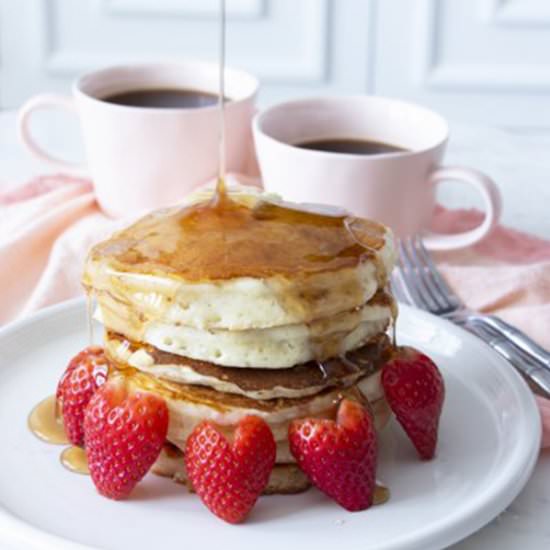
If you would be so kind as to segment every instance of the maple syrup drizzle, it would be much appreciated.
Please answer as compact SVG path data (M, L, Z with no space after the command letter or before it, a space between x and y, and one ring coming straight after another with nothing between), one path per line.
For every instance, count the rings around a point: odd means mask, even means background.
M83 448L75 446L71 446L64 449L60 456L61 464L67 469L72 472L86 475L89 474L89 470L87 458L85 450Z
M317 360L317 365L321 373L323 381L327 379L328 379L328 373L326 368L322 361Z
M48 443L58 445L64 445L69 443L64 428L61 416L58 414L55 394L46 398L36 405L31 412L28 418L28 426L31 432L40 439Z
M94 308L93 299L93 293L90 291L86 293L86 310L87 315L86 317L89 346L93 346L95 340L94 336L93 317L93 306Z
M377 251L380 247L379 243L380 239L379 229L370 220L349 216L344 219L344 224L348 233L358 246L362 247L366 251ZM388 277L385 266L380 255L375 253L371 257L375 265L378 284L381 289L384 285Z
M47 443L57 445L65 445L70 444L64 429L61 415L57 412L57 403L55 395L51 395L40 402L31 412L28 418L28 426L31 432L38 438ZM69 446L63 450L60 456L61 463L68 469L74 472L83 473L88 473L87 461L84 450L78 447Z
M89 288L102 276L97 271L105 261L111 274L113 269L139 276L118 281L119 286L139 284L141 274L165 276L189 282L222 281L240 277L264 278L271 276L293 277L296 291L308 298L319 298L320 289L311 286L310 281L303 278L308 275L339 271L340 283L348 295L361 292L362 288L354 271L363 260L370 259L378 265L381 261L378 252L384 246L386 229L375 222L355 219L352 224L346 215L331 216L271 202L253 195L233 199L225 192L223 179L217 180L222 192L215 194L216 199L179 208L174 208L147 216L93 248L89 259L96 268L92 280L86 272L83 280ZM347 274L341 271L351 267Z
M347 353L343 353L339 355L339 358L343 363L351 368L356 371L356 372L361 370L361 366L355 361L349 358Z

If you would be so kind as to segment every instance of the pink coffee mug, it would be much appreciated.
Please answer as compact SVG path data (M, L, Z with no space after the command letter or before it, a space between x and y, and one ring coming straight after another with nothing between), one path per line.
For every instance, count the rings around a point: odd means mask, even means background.
M270 107L256 114L253 124L255 146L265 189L279 194L287 200L300 202L330 204L342 207L354 214L378 220L390 226L399 237L423 232L426 245L433 250L454 249L468 246L484 238L498 221L501 213L501 199L497 186L488 176L472 168L440 166L449 134L447 122L438 114L423 107L392 99L372 96L344 96L293 100ZM450 180L469 185L477 190L483 201L486 216L479 226L463 233L448 235L438 234L428 231L435 207L435 188L441 182ZM333 138L366 139L403 147L404 152L369 155L358 155L328 152L299 148L296 144Z
M78 79L72 87L72 97L54 94L42 94L31 99L20 109L18 126L20 137L25 146L38 158L65 171L81 174L86 168L54 158L37 144L30 133L29 120L36 109L61 108L75 112L80 118L89 171L93 179L98 202L107 214L117 217L174 204L198 185L214 177L218 171L219 143L219 114L217 106L194 108L159 108L126 106L106 102L101 99L124 91L165 88L189 89L218 94L218 64L194 61L186 61L179 63L118 66L91 72ZM252 144L251 123L258 86L258 80L247 72L226 68L225 81L227 101L225 110L226 128L226 166L229 171L242 172L247 170Z

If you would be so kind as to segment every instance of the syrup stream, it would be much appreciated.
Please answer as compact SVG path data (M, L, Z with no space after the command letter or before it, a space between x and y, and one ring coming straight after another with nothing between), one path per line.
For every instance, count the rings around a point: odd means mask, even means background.
M217 186L217 192L222 194L225 190L225 179L226 161L225 140L226 136L225 123L225 45L226 23L226 13L225 0L220 0L219 37L219 95L218 99L219 115L219 170Z
M91 290L86 293L87 325L87 330L88 334L89 346L93 346L95 338L94 339L93 314L93 299Z
M322 361L317 361L317 365L321 373L323 381L327 379L328 379L328 373L326 368Z
M346 353L343 353L339 355L339 359L345 364L357 372L361 370L360 366L357 362L350 359L349 358Z
M219 35L219 89L218 102L219 124L219 156L218 177L215 192L212 198L212 205L216 207L222 205L226 196L226 186L225 182L226 170L226 139L225 116L225 45L226 23L226 11L225 0L220 0Z

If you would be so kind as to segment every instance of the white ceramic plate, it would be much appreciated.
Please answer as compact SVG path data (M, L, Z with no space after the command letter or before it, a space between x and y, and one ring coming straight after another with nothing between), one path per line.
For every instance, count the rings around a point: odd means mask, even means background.
M402 305L398 326L399 342L414 345L428 353L440 365L446 381L447 397L441 423L438 457L432 462L421 462L395 422L384 432L378 477L389 486L393 497L387 504L359 513L348 513L314 489L296 496L274 496L261 498L246 524L230 527L210 514L196 497L177 484L149 474L127 502L112 502L97 495L89 477L70 473L59 464L60 447L47 445L33 436L26 427L27 414L38 401L52 392L69 358L86 345L85 306L81 299L47 309L0 332L0 538L0 548L50 549L97 548L113 549L190 548L203 550L233 548L261 550L292 548L336 549L422 549L441 548L459 540L489 522L511 502L529 478L539 450L540 419L532 395L514 370L475 338L446 322Z

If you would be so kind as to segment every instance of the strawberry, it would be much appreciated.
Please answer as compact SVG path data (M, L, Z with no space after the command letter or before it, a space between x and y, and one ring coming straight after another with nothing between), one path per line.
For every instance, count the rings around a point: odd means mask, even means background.
M84 410L95 391L105 382L108 371L108 363L102 348L97 346L92 346L86 348L72 358L58 384L56 394L57 404L63 416L64 428L69 441L74 445L82 446L84 441L83 423L84 417Z
M384 367L382 373L382 383L387 400L393 412L416 448L422 459L430 459L434 458L437 441L438 427L445 393L444 382L440 372L434 362L428 357L419 351L411 347L401 347Z
M240 523L248 514L267 485L276 458L276 445L272 432L264 420L254 416L246 416L238 422L232 445L212 423L204 421L197 425L189 437L186 444L185 459L187 474L194 489L211 512L229 523Z
M153 394L139 391L129 391L124 381L120 379L110 380L96 391L86 408L84 421L85 444L91 477L99 493L106 497L118 500L127 497L139 481L143 478L157 458L166 439L169 415L167 406L164 400Z
M289 437L290 449L299 466L310 479L312 483L347 510L352 511L362 510L371 506L375 487L375 477L377 461L377 437L372 417L369 411L357 402L344 398L338 408L336 421L324 419L302 419L292 421L289 427Z

